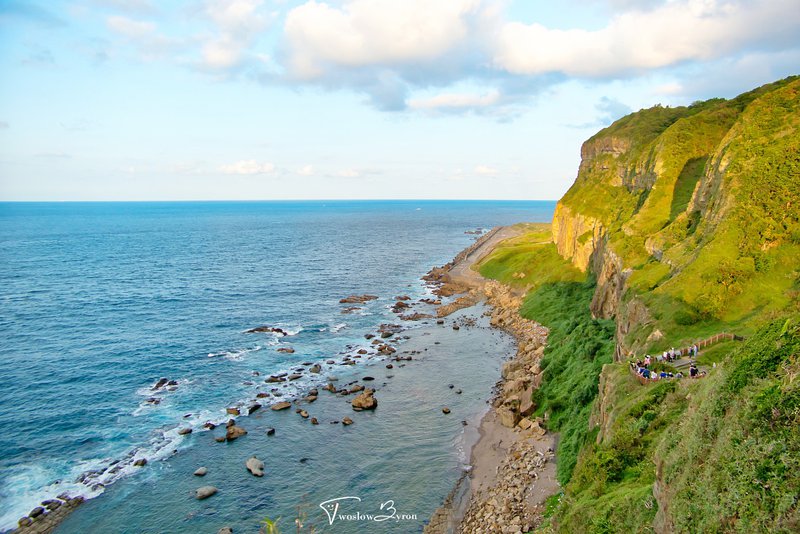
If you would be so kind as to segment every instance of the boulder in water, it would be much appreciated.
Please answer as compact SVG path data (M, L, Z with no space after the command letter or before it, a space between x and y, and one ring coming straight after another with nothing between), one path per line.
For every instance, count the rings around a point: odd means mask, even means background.
M197 489L195 493L196 499L201 500L205 499L217 493L218 489L213 486L204 486Z
M356 411L367 410L376 408L378 403L374 396L374 390L368 389L361 394L355 397L351 402L352 408Z
M238 438L247 434L247 432L245 429L234 424L228 427L227 427L225 439L228 441L232 441Z
M255 456L253 456L245 462L246 467L251 474L258 477L264 477L264 463Z

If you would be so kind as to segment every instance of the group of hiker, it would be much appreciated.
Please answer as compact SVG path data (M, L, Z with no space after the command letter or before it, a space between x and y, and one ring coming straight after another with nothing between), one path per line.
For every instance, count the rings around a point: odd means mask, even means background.
M677 350L673 347L654 357L648 354L642 359L638 359L630 362L630 366L637 376L648 381L655 381L665 379L679 379L685 376L681 371L674 373L663 369L659 371L653 369L655 363L672 362L684 356L689 356L690 360L689 377L694 378L705 376L706 372L698 369L695 360L699 352L698 344L694 344L689 347Z

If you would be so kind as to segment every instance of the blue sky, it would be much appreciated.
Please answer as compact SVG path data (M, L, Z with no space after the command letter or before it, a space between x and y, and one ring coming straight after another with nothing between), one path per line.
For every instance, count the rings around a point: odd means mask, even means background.
M71 2L0 0L0 200L79 200L395 198L559 199L577 173L581 142L627 112L658 104L680 105L715 96L729 97L769 81L800 72L800 3L796 0L383 0L235 0L167 2L144 0L75 0Z

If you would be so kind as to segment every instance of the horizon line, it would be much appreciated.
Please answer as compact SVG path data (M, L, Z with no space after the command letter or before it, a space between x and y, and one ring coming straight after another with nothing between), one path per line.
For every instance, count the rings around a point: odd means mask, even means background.
M292 199L131 199L121 200L117 199L97 200L84 200L80 199L60 200L10 200L0 199L0 203L16 204L31 203L134 203L157 202L165 203L172 202L192 202L197 203L202 202L217 203L228 202L385 202L389 201L410 202L433 202L437 201L452 202L556 202L560 199L495 199L489 198L483 199L461 198L348 198L344 199L336 198L322 198L306 199L294 198Z

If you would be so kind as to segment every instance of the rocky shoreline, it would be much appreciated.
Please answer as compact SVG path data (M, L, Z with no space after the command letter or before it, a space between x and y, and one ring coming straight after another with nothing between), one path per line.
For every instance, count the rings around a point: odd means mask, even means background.
M421 299L418 304L430 306L440 318L484 300L491 307L490 324L511 334L517 341L517 354L504 364L490 411L481 421L479 441L472 450L473 471L461 479L425 531L430 532L503 532L507 526L518 524L524 528L532 524L536 511L529 489L551 463L547 439L538 424L526 418L534 410L530 400L532 388L538 386L542 376L538 364L547 336L547 330L537 323L523 319L516 313L521 301L507 286L475 276L464 276L465 267L491 250L496 242L507 237L500 227L485 235L444 268L435 269L425 278L434 288L439 297L456 296L443 306L441 299ZM289 408L298 403L309 404L318 398L317 387L298 395L283 396L281 388L303 376L319 376L327 391L337 396L357 395L350 401L352 411L374 410L378 403L374 389L352 382L340 389L336 387L334 377L323 378L338 365L355 365L359 358L385 360L388 369L413 357L396 354L395 346L403 341L403 325L382 324L375 334L365 334L368 348L348 348L341 360L330 360L320 363L307 362L291 370L294 374L282 373L261 377L267 389L251 400L226 409L227 423L209 422L193 430L210 431L216 442L230 442L248 433L240 426L237 417L251 415L264 406L276 411ZM45 501L19 520L18 528L11 532L22 534L46 534L52 531L67 515L84 501L83 497L61 496ZM414 304L407 295L392 298L392 311L400 317ZM156 392L178 388L178 381L161 378L150 390ZM260 326L245 333L275 333L285 337L290 334L270 326ZM371 295L344 297L341 304L360 303L377 298ZM192 434L192 427L181 426L178 435ZM144 468L147 458L139 458L133 465ZM296 411L303 419L310 416L301 406ZM463 272L455 278L448 275L455 268ZM352 424L350 417L343 417L342 425ZM500 443L494 441L500 433L505 437ZM212 492L195 498L205 498L217 492ZM504 427L511 435L497 431ZM480 452L482 447L490 449L486 454ZM453 323L453 330L459 329L459 324ZM313 416L310 424L319 424ZM257 476L248 463L248 471ZM446 414L451 410L445 407L441 411ZM261 460L250 458L254 465ZM444 319L434 321L442 326Z
M548 331L542 325L524 318L517 313L523 300L506 285L489 280L468 281L462 275L456 283L447 274L470 255L462 253L454 261L442 268L433 269L428 276L439 284L447 294L465 293L448 305L440 307L437 311L440 317L484 299L490 308L490 324L511 334L517 342L517 353L502 365L501 379L497 384L490 409L481 422L480 438L472 449L468 496L457 501L449 497L435 513L424 530L425 534L463 533L468 534L529 532L541 522L545 499L559 490L555 475L555 438L542 428L539 420L529 418L535 408L531 400L533 390L541 385L542 373L539 365L547 340ZM451 495L464 491L457 486Z

